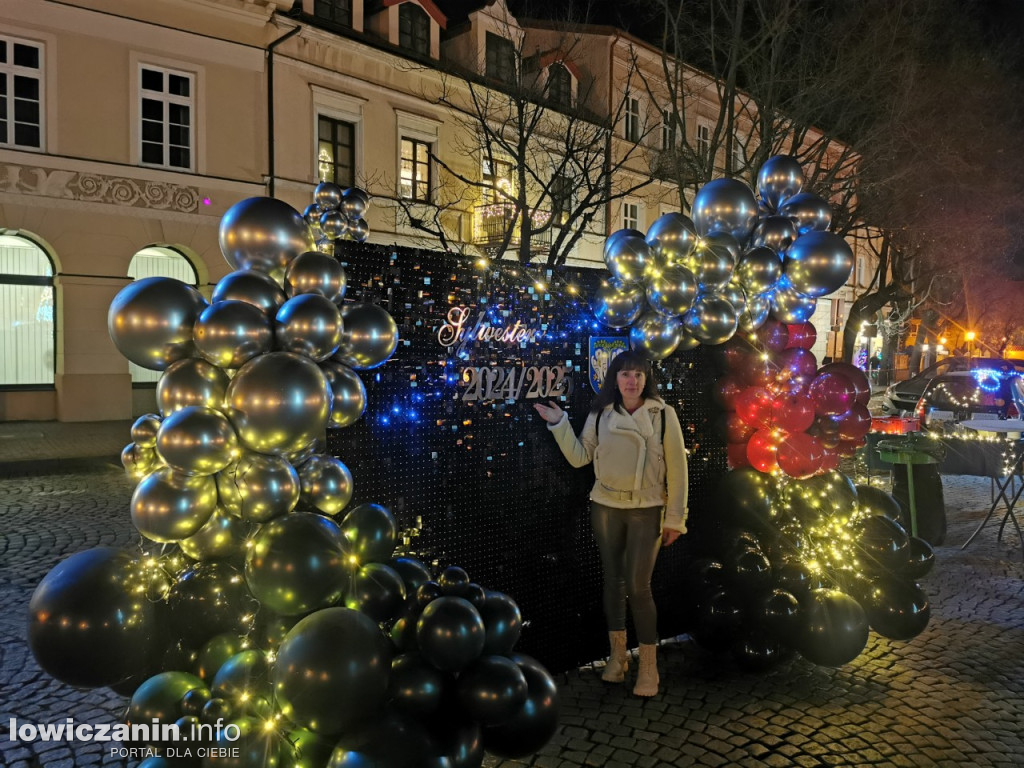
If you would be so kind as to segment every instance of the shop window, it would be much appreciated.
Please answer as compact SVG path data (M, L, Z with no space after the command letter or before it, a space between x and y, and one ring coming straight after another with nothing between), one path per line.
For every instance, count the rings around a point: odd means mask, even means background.
M55 326L53 266L45 251L32 241L20 236L0 235L0 386L10 388L52 387L55 373Z

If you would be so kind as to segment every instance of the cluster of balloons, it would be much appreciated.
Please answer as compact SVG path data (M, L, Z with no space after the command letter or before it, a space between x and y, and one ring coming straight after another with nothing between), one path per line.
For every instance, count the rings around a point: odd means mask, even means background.
M533 658L513 652L523 626L519 608L509 596L476 585L460 567L447 567L435 581L431 569L418 559L395 553L396 523L388 509L376 504L362 504L349 511L340 522L313 512L293 512L261 526L241 553L205 558L182 569L170 555L148 561L108 547L77 553L56 566L37 587L30 603L30 645L41 666L58 679L80 686L108 685L130 694L128 724L175 724L187 736L197 733L241 752L227 766L337 768L369 765L477 767L487 752L511 759L523 758L548 742L557 727L558 693L551 675ZM215 732L202 725L227 724ZM161 757L145 767L159 768Z
M729 467L751 466L768 473L779 471L792 478L808 478L821 471L837 469L841 456L851 456L863 444L872 423L867 405L870 398L870 385L863 371L850 364L838 362L819 367L811 350L817 335L812 323L786 324L770 318L748 339L738 336L715 349L724 373L716 380L714 396L725 412L722 422L727 444Z
M367 240L370 232L368 224L363 217L369 205L369 196L363 189L355 187L344 189L332 182L324 181L318 184L314 192L314 201L303 211L303 216L308 223L321 250L326 250L334 240L349 240L361 243Z
M798 653L810 662L825 666L840 666L856 658L865 647L871 629L890 640L909 640L921 633L930 619L930 603L917 580L930 572L935 556L925 540L909 536L899 523L899 506L892 496L872 486L854 484L842 474L833 471L805 480L785 480L745 467L726 474L720 489L720 500L729 517L728 533L712 556L695 561L692 573L698 598L695 639L710 650L730 651L740 666L753 672L767 669Z
M692 218L680 213L667 213L655 221L646 233L629 229L618 230L605 240L604 259L612 277L593 296L592 307L598 319L612 328L630 328L630 345L656 361L700 344L717 345L731 339L738 330L751 331L760 327L769 315L786 324L805 323L813 314L817 299L845 285L853 266L852 250L842 237L827 231L833 214L826 200L804 189L803 169L793 157L779 155L770 158L760 169L757 180L758 196L742 181L727 178L712 180L697 192L691 210Z

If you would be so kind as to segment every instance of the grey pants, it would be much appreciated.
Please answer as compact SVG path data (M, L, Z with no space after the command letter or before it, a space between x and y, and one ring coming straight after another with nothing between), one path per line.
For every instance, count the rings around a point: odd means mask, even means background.
M645 644L657 644L657 614L651 589L651 579L661 541L662 520L661 507L633 509L616 509L591 501L591 519L602 562L604 582L603 601L609 631L625 630L626 626L626 608L628 600L639 642Z

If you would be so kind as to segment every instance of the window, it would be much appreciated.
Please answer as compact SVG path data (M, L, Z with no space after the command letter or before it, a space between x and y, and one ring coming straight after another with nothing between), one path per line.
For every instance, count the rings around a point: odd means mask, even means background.
M562 227L568 222L572 203L572 192L573 186L571 181L566 175L555 175L550 181L551 219L554 226Z
M830 325L833 329L838 329L845 324L846 316L845 300L841 297L836 297L831 300Z
M481 178L484 185L483 198L485 203L502 202L506 199L498 192L512 193L514 189L513 176L513 164L508 160L496 158L490 160L485 156L482 161Z
M513 84L516 79L516 56L512 41L489 32L486 35L486 53L485 72L486 76L507 84Z
M331 181L347 188L355 186L355 124L318 115L318 165L319 181Z
M640 103L638 98L632 97L627 95L625 102L625 121L624 134L626 139L635 142L640 141Z
M710 151L711 131L710 126L706 123L698 123L696 127L696 152L699 157L707 157Z
M54 381L55 357L53 266L48 256L37 244L23 237L0 235L0 386L16 387L52 386Z
M639 230L640 220L639 204L626 202L623 205L623 229L630 229Z
M430 198L431 182L430 163L429 159L431 148L430 144L414 139L403 137L401 141L400 194L402 198L428 202Z
M143 164L167 168L192 169L192 161L194 97L194 78L192 74L145 65L140 70L141 118L141 160Z
M556 62L548 67L547 88L547 96L553 103L566 107L571 105L571 76L568 69L564 64Z
M662 148L666 150L675 148L677 135L676 128L675 116L672 110L662 110Z
M42 90L43 86L42 69L43 47L39 44L0 35L0 146L34 149L42 149L43 107Z
M343 26L348 27L352 27L352 4L351 0L314 0L314 17Z
M746 164L745 154L743 145L739 138L740 137L734 137L732 146L733 150L733 170L738 171L742 170Z
M428 57L430 53L430 22L428 14L421 8L414 3L406 2L399 7L399 44L403 48Z
M154 246L142 249L133 256L128 271L128 276L135 280L154 276L174 278L195 287L198 285L198 277L192 264L178 252L168 248ZM163 372L145 368L129 362L133 385L138 384L150 385L157 382Z

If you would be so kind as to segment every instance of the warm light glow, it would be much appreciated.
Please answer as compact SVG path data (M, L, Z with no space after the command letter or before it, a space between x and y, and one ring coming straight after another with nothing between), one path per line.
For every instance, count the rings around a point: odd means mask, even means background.
M972 342L976 339L976 335L974 331L967 331L965 335L965 337L968 342Z

